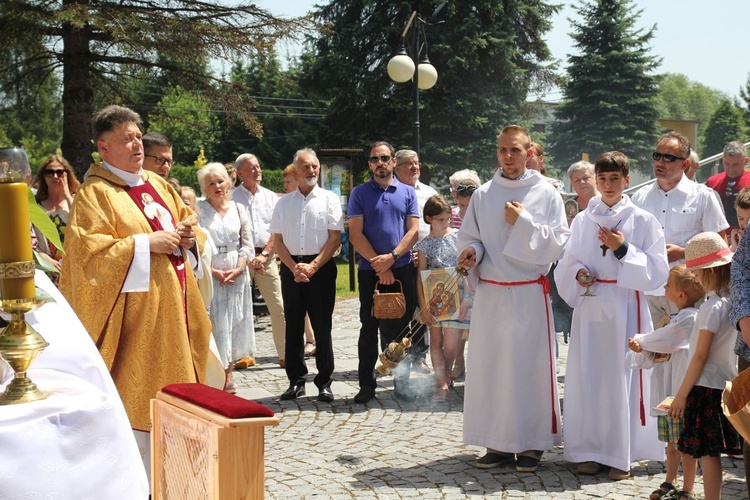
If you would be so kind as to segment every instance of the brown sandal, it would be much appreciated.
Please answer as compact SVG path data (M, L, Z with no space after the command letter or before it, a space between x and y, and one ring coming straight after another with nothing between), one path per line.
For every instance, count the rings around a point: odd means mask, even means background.
M659 487L659 489L653 491L650 495L649 500L659 500L666 495L668 495L675 491L676 494L677 490L674 484L667 482L663 482Z

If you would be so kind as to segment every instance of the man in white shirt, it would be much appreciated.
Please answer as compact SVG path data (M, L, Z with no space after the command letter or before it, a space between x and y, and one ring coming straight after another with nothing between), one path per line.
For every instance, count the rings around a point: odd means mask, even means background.
M429 234L430 230L430 226L423 219L423 209L426 202L431 196L439 194L435 189L419 181L421 174L421 164L417 154L414 150L403 149L395 153L396 162L395 172L399 181L414 188L417 195L417 201L420 215L419 224L419 240L421 240Z
M335 302L337 269L332 257L340 245L343 222L341 205L337 195L318 186L320 166L316 153L308 148L297 151L293 161L299 183L297 190L283 196L276 205L270 227L278 254L282 262L281 279L286 321L286 371L291 385L280 397L284 400L294 399L305 394L306 376L308 372L304 357L304 331L305 315L309 316L316 338L316 364L318 371L314 381L319 391L319 401L332 402L334 397L331 387L331 378L334 368L333 350L331 336L333 311Z
M426 202L431 196L439 194L435 189L419 181L421 174L421 165L418 155L414 150L404 149L395 152L396 163L395 172L398 179L402 183L413 187L416 193L419 212L419 241L424 238L430 233L430 225L424 221L423 210ZM430 369L426 362L426 353L429 347L427 343L430 334L426 333L427 327L424 325L425 333L418 332L415 337L421 339L412 351L414 358L413 369L423 373L430 373Z
M659 221L665 233L668 260L671 267L680 263L684 263L686 242L693 236L701 232L709 231L720 232L726 230L729 226L719 203L711 189L690 180L683 172L691 165L689 140L679 132L669 131L662 136L653 154L655 182L640 189L631 196L634 204L653 214ZM663 286L655 290L647 292L649 307L654 325L659 325L665 318L677 313L676 306L665 299Z
M251 276L263 297L270 313L274 342L279 359L279 365L285 368L285 331L286 327L279 271L274 255L274 241L269 229L273 212L279 198L277 194L261 186L262 178L262 169L256 156L248 153L240 155L235 162L235 168L241 184L235 188L232 194L233 201L245 205L252 225L255 255L249 265Z

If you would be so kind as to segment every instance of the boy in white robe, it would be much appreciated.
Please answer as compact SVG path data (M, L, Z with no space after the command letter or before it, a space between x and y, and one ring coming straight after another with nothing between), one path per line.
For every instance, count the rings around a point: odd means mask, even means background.
M649 373L644 370L633 370L625 366L625 356L628 351L628 338L639 332L653 330L647 300L640 291L652 290L666 282L669 269L663 231L655 216L635 206L622 192L629 182L629 159L619 151L601 154L595 165L597 187L602 196L591 199L586 210L575 217L571 229L571 237L555 272L555 278L560 295L574 310L565 381L565 460L582 463L578 467L578 473L595 474L609 466L611 480L630 478L630 462L636 459L663 460L663 449L656 437L656 420L648 415L645 408L649 401ZM586 276L597 278L587 282Z
M504 128L499 137L497 153L501 168L492 179L474 192L458 235L459 267L470 269L469 284L476 290L467 363L471 367L466 377L463 432L465 444L487 447L487 453L475 463L480 469L514 464L519 472L536 471L543 452L561 443L560 411L555 372L554 322L549 299L549 283L546 278L552 262L558 259L569 234L561 196L538 172L526 169L526 161L532 153L528 133L521 127L512 125Z

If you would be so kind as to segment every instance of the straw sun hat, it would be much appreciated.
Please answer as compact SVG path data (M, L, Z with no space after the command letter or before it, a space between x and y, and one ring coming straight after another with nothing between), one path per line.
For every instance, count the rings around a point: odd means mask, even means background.
M722 237L718 234L714 232L704 232L696 235L687 242L685 253L686 266L688 270L692 270L709 268L731 263L733 254Z

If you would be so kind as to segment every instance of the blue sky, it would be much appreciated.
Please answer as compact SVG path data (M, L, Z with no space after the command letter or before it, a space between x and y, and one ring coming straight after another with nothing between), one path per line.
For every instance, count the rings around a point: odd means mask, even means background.
M722 91L731 96L739 96L739 88L744 85L750 72L750 30L746 28L750 13L750 0L635 0L634 5L643 11L638 22L642 28L656 25L657 31L652 43L652 54L662 57L660 72L684 73L692 80ZM564 6L561 12L552 19L553 29L547 34L547 41L554 57L562 61L562 69L567 63L567 55L575 52L570 36L571 26L567 18L578 19L574 7L579 2L550 0ZM290 16L301 16L312 9L315 4L325 4L327 0L255 0L257 5L277 15ZM559 92L546 95L544 100L557 100L561 97Z

